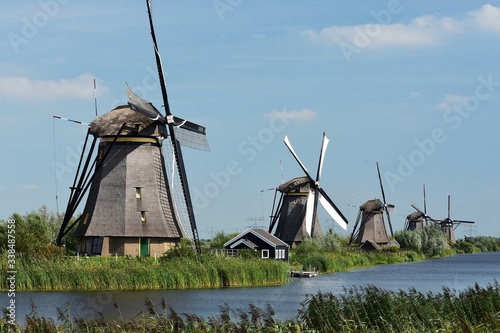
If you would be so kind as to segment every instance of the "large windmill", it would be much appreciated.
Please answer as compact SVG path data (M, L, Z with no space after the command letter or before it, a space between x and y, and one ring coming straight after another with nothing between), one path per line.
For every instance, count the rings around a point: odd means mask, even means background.
M442 230L448 238L451 244L453 244L456 242L455 237L454 231L461 223L472 224L476 223L473 221L459 220L455 220L451 218L451 197L452 196L448 195L448 207L447 218L444 219L439 222L440 225Z
M323 137L316 177L312 177L293 149L287 135L283 141L304 172L306 176L293 179L279 186L275 191L281 193L278 204L273 205L273 214L270 222L269 231L271 234L275 227L274 235L291 246L294 247L308 237L315 237L322 234L317 214L318 202L322 205L329 215L345 230L347 226L348 221L334 203L320 186L320 180L323 167L324 157L329 141L328 137L323 132Z
M91 122L71 191L62 225L57 240L58 245L62 244L64 238L73 227L77 226L75 233L79 239L78 250L83 253L99 255L151 255L156 252L160 255L178 243L181 238L189 236L186 230L189 226L197 252L201 251L196 223L181 149L181 145L208 151L204 127L174 116L170 111L161 61L154 31L151 8L151 1L147 1L148 13L165 112L164 116L150 103L136 95L126 86L129 100L127 106L118 107ZM87 201L82 214L75 221L69 222L88 191ZM91 134L93 139L89 149L86 149ZM100 144L94 150L98 138ZM95 158L93 151L97 150Z
M380 246L399 246L394 240L390 240L387 233L383 216L385 211L392 238L393 236L393 231L389 211L394 209L394 205L387 203L380 173L378 162L376 164L383 202L378 199L373 199L366 202L360 206L357 218L350 239L349 244L354 243L364 246L366 242L372 245L369 246L376 248Z

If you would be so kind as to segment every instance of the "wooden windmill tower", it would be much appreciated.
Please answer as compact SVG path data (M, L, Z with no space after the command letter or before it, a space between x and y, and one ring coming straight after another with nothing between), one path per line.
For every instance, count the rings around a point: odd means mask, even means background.
M448 238L451 244L452 244L456 243L454 230L462 223L470 224L474 224L475 222L474 221L458 220L451 219L451 197L452 196L448 195L448 213L447 218L444 219L439 222L440 225L442 230Z
M323 166L325 152L329 141L324 132L316 178L312 178L308 171L298 157L291 145L286 135L284 142L306 175L305 177L295 178L279 186L276 190L276 195L279 191L281 194L278 204L276 206L276 196L269 228L269 232L272 233L275 227L274 235L292 247L295 247L308 237L315 237L322 234L317 214L318 201L320 202L327 212L344 230L347 229L347 220L326 193L319 185Z
M424 183L423 189L423 193L424 199L423 204L424 210L422 211L413 204L411 205L416 211L410 214L406 217L404 229L407 230L421 230L428 226L429 222L435 222L428 214L427 216L426 201L426 188Z
M79 238L78 252L96 255L161 255L179 242L181 238L188 236L188 226L198 254L201 251L192 203L181 149L181 145L208 151L204 127L174 116L170 112L162 67L153 27L150 1L147 1L150 24L166 116L162 115L152 104L138 97L127 87L129 101L127 106L118 107L93 121L90 126L75 177L62 225L56 242L60 245L65 235L76 225L75 235ZM83 212L79 218L70 224L70 220L88 191L88 196ZM173 166L171 174L166 173L171 161ZM89 149L86 148L91 134L93 139ZM179 184L179 190L172 186L173 183ZM165 163L165 158L173 158L169 163ZM170 151L166 157L164 151ZM98 140L98 148L94 149ZM96 149L96 157L92 155Z
M354 243L359 244L364 247L377 248L381 246L399 246L396 241L389 239L385 225L383 214L385 211L391 234L393 237L393 233L389 211L393 209L395 205L387 204L379 168L377 161L377 170L382 194L383 202L378 199L370 200L361 205L358 214L350 240L348 244Z

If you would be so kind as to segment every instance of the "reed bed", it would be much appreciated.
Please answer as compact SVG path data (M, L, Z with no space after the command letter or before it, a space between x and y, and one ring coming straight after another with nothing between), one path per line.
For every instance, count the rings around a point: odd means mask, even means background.
M292 257L292 265L306 269L311 269L315 268L318 272L327 273L343 272L353 268L367 266L382 264L391 264L418 261L425 259L425 257L422 253L418 253L414 251L398 251L394 252L388 251L363 251L349 248L334 252L315 253L303 255L299 255Z
M496 281L484 288L477 285L460 292L446 288L440 293L430 293L424 294L413 289L396 292L383 290L374 286L347 289L344 294L338 297L330 293L319 293L314 296L308 297L300 314L301 321L321 332L500 332L500 287Z
M286 284L288 280L288 263L274 260L248 259L225 257L202 256L198 258L178 258L169 260L148 258L96 258L81 258L57 256L49 258L22 256L17 259L16 265L17 273L16 285L17 290L78 290L159 289L203 288ZM8 289L4 278L0 283L0 289ZM7 268L3 260L1 270L6 274Z
M471 333L500 332L500 287L496 281L485 287L475 286L459 292L445 288L439 293L430 293L424 294L413 289L398 292L388 291L372 286L345 290L343 294L336 296L330 293L320 293L307 297L298 316L292 320L282 321L276 319L274 310L268 304L264 309L249 305L247 310L231 309L226 305L220 308L220 314L205 319L194 314L184 314L180 315L163 300L156 305L146 298L147 311L126 322L122 317L91 320L71 317L71 308L58 309L58 320L38 316L36 305L32 305L32 312L26 316L22 329L19 325L8 325L6 316L0 322L0 332L7 332L168 332L185 332L189 333L208 332L360 332L368 333L391 332L419 333L424 332L467 332Z

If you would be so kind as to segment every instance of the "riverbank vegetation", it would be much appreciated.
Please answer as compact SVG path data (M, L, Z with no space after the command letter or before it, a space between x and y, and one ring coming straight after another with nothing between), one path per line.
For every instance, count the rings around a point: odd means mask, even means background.
M122 318L102 318L93 320L71 317L71 309L67 308L58 309L59 315L58 320L39 316L34 304L30 314L26 316L22 330L18 324L10 325L6 314L0 322L0 331L25 332L187 332L195 333L202 332L360 332L368 333L385 332L406 332L410 333L431 332L498 332L500 328L500 286L496 282L485 287L475 286L459 292L445 288L439 293L422 293L415 290L394 292L385 290L372 286L361 288L352 288L337 296L330 293L320 293L307 297L297 317L286 321L276 320L274 310L269 306L262 309L249 304L247 310L231 309L227 306L221 307L220 314L209 318L204 318L191 314L178 314L163 301L155 306L149 299L145 299L147 310L129 321Z
M16 290L94 290L145 289L165 289L204 288L286 284L288 280L288 264L282 261L225 257L216 257L203 255L195 258L185 258L157 259L146 257L111 257L95 257L91 258L81 257L53 256L47 257L22 255L17 258L16 265ZM4 290L8 289L6 279L1 279L0 288ZM7 273L6 260L2 260L1 271Z
M14 213L10 219L16 221L16 254L17 286L18 290L68 290L208 288L230 286L246 286L287 284L289 270L315 270L321 273L329 273L345 271L353 268L381 264L389 264L422 260L426 258L452 255L456 253L469 253L483 251L498 251L500 247L500 238L488 237L467 237L451 246L438 226L427 228L421 231L398 231L394 236L402 248L391 247L378 251L364 251L359 249L358 245L348 245L348 238L329 231L323 236L313 239L308 239L291 251L289 264L281 261L259 259L251 250L241 252L239 259L213 254L221 252L224 243L236 235L218 232L213 239L203 243L204 255L197 256L192 247L184 242L178 247L169 251L157 259L146 257L75 257L76 240L70 234L66 239L66 247L62 248L53 245L62 217L42 207L38 212L33 211L24 215ZM0 221L0 270L4 276L8 270L7 265L7 221ZM0 289L8 290L5 279L0 282Z

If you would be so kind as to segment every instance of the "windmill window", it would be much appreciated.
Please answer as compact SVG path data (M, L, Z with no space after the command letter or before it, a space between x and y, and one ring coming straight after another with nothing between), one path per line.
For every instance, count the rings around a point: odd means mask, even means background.
M86 225L88 220L89 214L90 213L86 213L83 221L83 225Z
M138 187L136 189L136 197L137 199L141 199L142 197L141 189L142 188Z
M269 250L267 249L263 249L262 252L262 258L269 258Z
M100 255L102 250L103 241L103 237L95 237L92 239L92 243L91 254L96 255Z
M141 220L142 222L146 222L146 213L145 211L141 211Z

